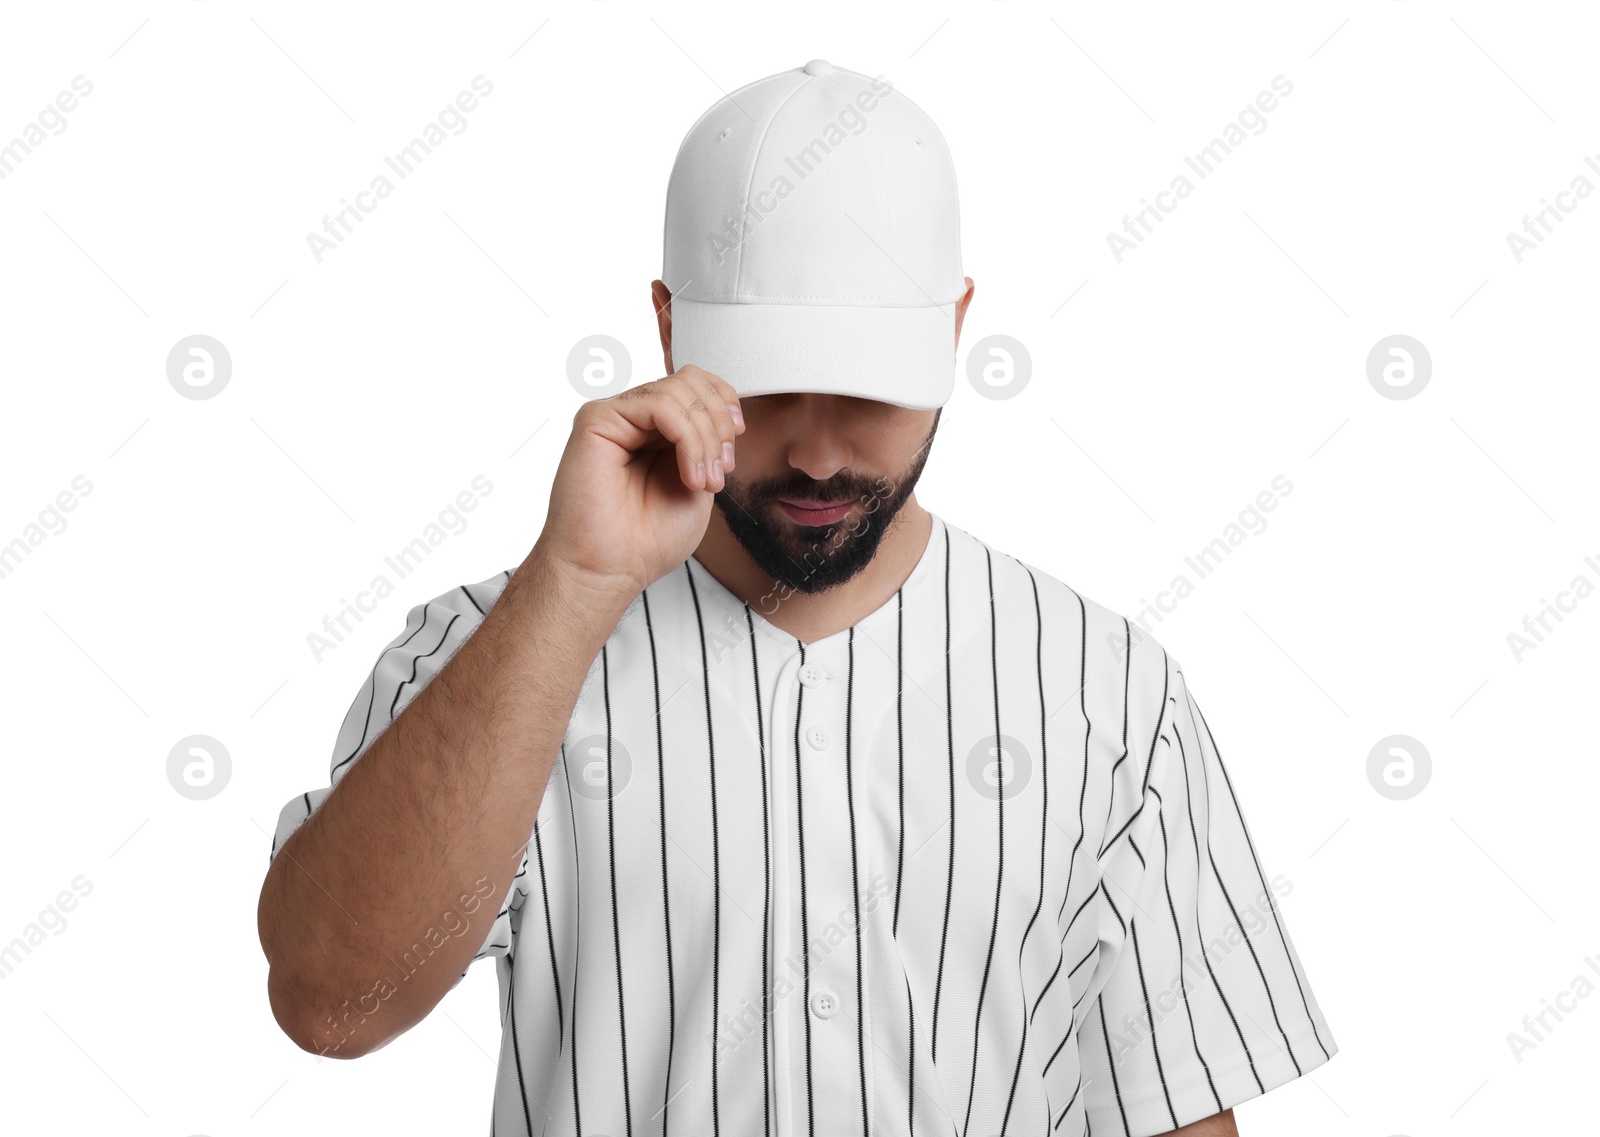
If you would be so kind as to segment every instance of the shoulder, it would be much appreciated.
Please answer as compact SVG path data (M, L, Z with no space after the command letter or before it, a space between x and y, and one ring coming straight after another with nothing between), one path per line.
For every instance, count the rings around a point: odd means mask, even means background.
M1004 605L1013 621L1035 629L1055 649L1079 654L1085 682L1099 676L1133 688L1164 688L1179 666L1156 636L1121 613L1087 595L1049 571L1005 553L958 526L945 522L950 544L950 564L958 573L963 565L981 565L987 575L992 574L992 593L997 605Z
M513 572L508 569L483 579L459 584L430 598L413 604L409 611L405 628L388 646L386 654L402 648L425 652L435 643L443 644L446 639L460 639L477 627L502 594ZM423 630L429 628L440 630L439 635L421 636Z
M450 610L475 620L480 620L500 597L511 577L513 570L507 569L476 582L463 583L433 599L430 603Z

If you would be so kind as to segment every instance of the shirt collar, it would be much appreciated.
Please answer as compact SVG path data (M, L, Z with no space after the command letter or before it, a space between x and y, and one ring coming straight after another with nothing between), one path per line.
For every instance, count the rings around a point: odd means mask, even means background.
M946 559L949 536L948 527L940 516L930 511L931 525L927 544L902 586L878 608L858 621L852 628L859 634L882 634L882 630L892 630L903 599L906 611L910 613L913 598L925 590L922 585L930 578L940 575ZM743 614L746 605L712 575L699 560L691 555L697 582L703 582L719 608ZM750 612L756 633L768 639L786 652L795 652L800 647L796 637L766 620L758 609L752 605ZM808 656L841 650L848 640L851 629L847 628L831 635L804 645Z

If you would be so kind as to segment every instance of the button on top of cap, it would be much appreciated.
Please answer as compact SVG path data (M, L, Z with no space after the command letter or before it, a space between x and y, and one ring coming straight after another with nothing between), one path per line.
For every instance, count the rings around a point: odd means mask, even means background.
M811 76L829 75L834 71L833 67L828 61L821 59L815 59L808 62L803 69L804 73Z

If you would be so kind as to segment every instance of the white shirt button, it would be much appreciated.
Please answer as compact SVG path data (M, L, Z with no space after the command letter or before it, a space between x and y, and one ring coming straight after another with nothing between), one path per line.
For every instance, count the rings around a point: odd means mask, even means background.
M827 682L827 677L821 667L813 663L809 663L802 666L799 671L799 679L802 685L808 688L818 688Z
M825 989L813 993L810 1002L811 1011L817 1018L825 1020L831 1018L837 1012L839 1005L837 997L829 990Z
M828 732L820 726L813 726L804 733L807 741L812 748L819 751L826 750L830 744L830 737Z

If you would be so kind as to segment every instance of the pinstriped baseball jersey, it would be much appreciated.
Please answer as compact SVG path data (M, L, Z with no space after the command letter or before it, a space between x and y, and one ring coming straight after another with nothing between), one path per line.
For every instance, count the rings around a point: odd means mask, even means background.
M1289 884L1260 865L1223 760L1179 663L1109 610L935 516L928 547L897 594L853 627L808 645L779 630L691 559L644 591L621 620L588 673L513 886L492 925L470 923L498 968L504 1034L492 1125L494 1134L718 1135L1157 1134L1212 1115L1321 1066L1336 1050L1277 905ZM507 572L417 606L353 702L333 754L333 783L471 635L510 577ZM329 792L323 788L289 802L279 820L274 850Z

